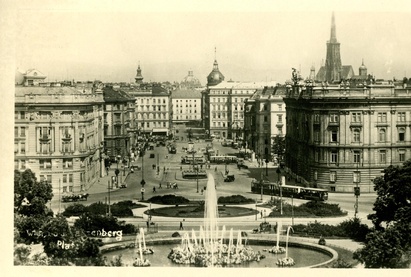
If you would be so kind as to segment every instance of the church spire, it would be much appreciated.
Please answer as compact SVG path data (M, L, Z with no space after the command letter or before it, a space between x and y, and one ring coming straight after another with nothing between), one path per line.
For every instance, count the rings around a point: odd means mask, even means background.
M137 84L141 84L143 81L142 71L140 67L140 60L138 63L137 75L136 73L135 81Z
M218 64L216 58L216 46L215 48L215 58L213 66L213 70L218 70Z
M331 29L330 42L333 43L337 42L336 33L336 28L334 12L333 11L332 16Z

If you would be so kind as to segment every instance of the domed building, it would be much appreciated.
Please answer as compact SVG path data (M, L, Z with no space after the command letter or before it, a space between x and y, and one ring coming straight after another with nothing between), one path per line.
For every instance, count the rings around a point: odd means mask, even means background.
M216 57L213 65L213 69L210 73L207 78L207 86L214 86L220 83L224 80L224 75L219 71L218 64L216 59Z
M201 83L200 83L199 79L198 79L193 75L193 71L189 70L191 71L188 71L188 75L181 81L180 86L182 88L191 89L195 88L199 88L201 87Z

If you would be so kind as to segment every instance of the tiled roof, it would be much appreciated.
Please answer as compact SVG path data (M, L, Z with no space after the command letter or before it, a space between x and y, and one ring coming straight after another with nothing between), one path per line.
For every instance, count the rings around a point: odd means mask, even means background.
M30 86L16 86L15 89L15 95L20 96L28 94L78 94L84 93L83 92L76 89L77 88L62 86L64 87L56 87Z
M135 99L125 92L121 90L116 90L111 87L105 87L103 90L104 101L107 102L122 102L135 101L133 100Z
M173 91L172 90L171 97L173 99L181 99L179 98L185 99L194 98L201 99L201 91L200 91L193 89L177 89Z

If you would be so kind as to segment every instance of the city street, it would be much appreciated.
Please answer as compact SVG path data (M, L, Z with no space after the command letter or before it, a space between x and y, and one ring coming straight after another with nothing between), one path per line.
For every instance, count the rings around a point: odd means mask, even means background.
M169 154L166 147L162 146L155 147L151 150L146 151L144 158L140 157L132 164L140 166L142 170L136 170L132 173L120 167L120 180L126 180L127 188L115 189L110 191L110 203L126 200L142 201L141 184L144 169L144 179L146 183L144 187L144 201L155 195L173 194L182 196L190 200L204 200L204 195L200 192L206 186L206 179L195 179L185 180L181 178L181 170L189 169L191 165L181 163L181 157L186 154L182 149L188 146L188 140L183 129L178 132L179 139L176 143L177 154ZM218 196L225 196L238 194L254 199L259 203L270 200L270 195L251 194L251 183L250 170L260 171L256 162L253 169L240 169L234 164L224 165L226 164L212 165L207 171L214 175ZM354 217L355 196L350 193L329 193L328 203L335 203L348 213L347 217L341 218L321 219L316 221L329 222L336 225L344 219ZM376 194L369 193L360 195L358 200L359 206L357 215L363 223L372 224L367 219L367 215L371 213ZM109 195L106 183L99 182L90 191L96 191L91 193L87 201L77 202L86 205L99 201L107 203ZM221 155L238 152L238 149L222 146L220 141L206 142L202 139L194 142L194 149L199 152L209 144ZM244 218L223 219L233 226L256 225L256 221L265 220L258 215ZM278 180L275 166L270 164L260 168L263 176L273 181ZM155 218L156 222L161 221L161 225L167 230L167 226L173 228L178 225L179 219ZM54 197L51 206L55 212L63 211L66 206L72 205L72 203L61 203ZM230 174L235 174L235 182L224 182L224 170L229 170ZM145 224L143 208L138 218L127 220L137 224ZM283 200L298 206L308 200L284 198ZM317 219L293 219L293 223L302 223L311 222ZM178 189L167 188L167 182L178 184ZM197 220L190 219L185 223L189 225L198 225ZM117 164L113 164L109 175L113 176ZM292 219L283 219L291 224ZM150 154L154 154L154 158L149 158ZM294 184L292 179L287 184ZM148 209L151 205L145 202ZM159 171L156 170L159 165ZM155 186L155 192L152 191Z

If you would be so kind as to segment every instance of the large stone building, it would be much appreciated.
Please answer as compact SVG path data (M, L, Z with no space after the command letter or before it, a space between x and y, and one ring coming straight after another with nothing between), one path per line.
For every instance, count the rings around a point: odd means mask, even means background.
M60 83L48 83L44 81L46 77L37 70L33 69L26 72L17 74L15 92L15 154L14 159L15 169L20 170L31 169L40 180L46 180L52 184L54 194L77 192L83 191L96 182L104 173L101 157L104 139L103 130L103 114L104 104L102 88L101 84L91 83L80 83L64 86Z
M169 91L160 84L156 83L143 83L136 87L122 87L121 89L135 99L135 121L138 124L133 124L137 129L135 130L136 134L146 134L168 136L170 133L171 120L170 113L171 104Z
M275 84L275 82L270 83L262 82L227 82L225 81L210 87L205 91L203 93L203 98L206 102L206 106L204 118L205 127L211 136L230 139L236 138L243 138L244 124L244 106L246 99L250 98L258 89L262 89L265 85Z
M373 179L382 175L384 169L390 165L400 165L411 156L411 86L395 86L393 82L380 83L376 82L355 86L318 86L310 84L306 85L297 84L289 87L285 101L287 108L286 165L295 178L305 184L329 189L330 191L349 192L358 184L362 192L373 192Z
M171 119L174 124L192 122L201 122L201 91L194 89L177 89L172 92L170 97L172 106L171 115Z
M106 86L103 90L105 103L104 110L104 144L105 154L110 157L111 160L120 161L130 157L133 153L132 149L135 145L136 142L134 133L132 131L136 129L134 117L135 109L135 99L123 91L112 86Z
M284 137L286 133L286 108L283 99L285 95L285 86L264 87L263 89L257 89L253 95L250 98L245 100L244 123L244 140L247 148L252 150L257 156L257 158L273 160L272 149L272 138L277 136Z

